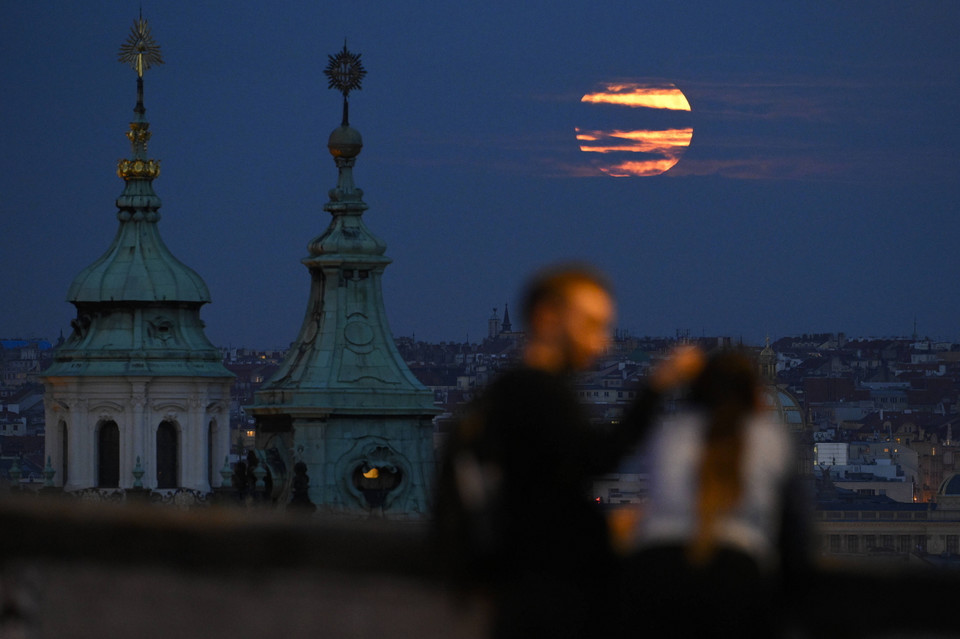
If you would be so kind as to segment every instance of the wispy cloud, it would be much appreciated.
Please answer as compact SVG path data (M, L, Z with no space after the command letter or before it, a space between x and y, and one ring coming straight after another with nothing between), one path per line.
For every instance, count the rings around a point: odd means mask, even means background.
M680 157L674 157L654 160L628 161L599 167L600 171L613 177L648 177L663 174L675 166L679 161Z
M635 107L690 111L690 105L683 93L673 84L653 85L631 82L627 83L607 83L602 91L598 91L582 96L581 102L611 104Z
M717 175L730 178L749 180L782 179L793 180L812 179L820 181L837 181L844 167L843 163L822 161L814 157L799 155L774 156L774 155L754 154L741 157L723 158L689 157L670 174L674 177Z
M802 180L868 184L905 179L932 182L952 180L957 154L949 136L934 133L951 103L931 103L939 94L939 87L892 86L882 78L740 77L707 81L677 79L680 89L661 79L619 78L590 88L590 92L525 96L529 101L553 103L552 110L569 113L567 121L575 130L562 130L545 120L520 132L431 131L419 131L411 140L436 146L437 153L401 157L403 162L482 166L486 169L554 176L654 176L666 173L666 177L718 176L739 180ZM674 96L677 91L691 110L665 108L654 96Z
M692 105L691 122L697 133L697 143L670 172L669 176L716 175L736 179L775 179L868 183L884 182L893 179L940 181L953 179L943 158L951 155L948 137L936 135L936 128L928 124L937 121L935 101L942 93L922 83L899 84L880 75L868 78L834 77L755 77L716 82L681 82ZM918 99L913 95L924 95L930 99Z
M629 131L616 130L610 131L595 130L591 131L582 131L578 128L576 137L580 143L580 150L584 152L596 152L600 153L619 152L634 152L657 153L669 155L674 155L686 148L690 144L693 133L693 128L657 130L648 130L644 129Z
M678 163L685 149L689 146L693 133L692 127L683 129L651 130L646 129L626 131L621 130L605 131L600 130L582 131L577 128L577 138L582 152L605 154L639 153L654 156L649 159L605 160L597 165L597 169L604 174L616 177L641 177L658 175L669 170Z

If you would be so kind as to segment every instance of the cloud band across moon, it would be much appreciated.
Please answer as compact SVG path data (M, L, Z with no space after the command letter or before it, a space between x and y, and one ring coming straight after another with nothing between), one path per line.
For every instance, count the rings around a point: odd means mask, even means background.
M657 130L646 128L631 129L627 128L582 130L575 128L581 152L600 154L603 159L595 162L598 169L605 174L616 177L646 177L662 174L677 164L692 140L693 129L688 127ZM584 95L581 99L581 103L614 105L634 109L658 109L674 111L691 111L690 105L683 93L674 85L666 83L621 82L617 83L604 83L601 89ZM625 154L638 154L643 157L630 157ZM634 118L624 118L628 122Z
M632 107L641 107L687 111L691 110L689 103L683 93L674 84L661 84L657 85L636 83L611 83L604 85L604 90L584 95L580 102L614 104Z

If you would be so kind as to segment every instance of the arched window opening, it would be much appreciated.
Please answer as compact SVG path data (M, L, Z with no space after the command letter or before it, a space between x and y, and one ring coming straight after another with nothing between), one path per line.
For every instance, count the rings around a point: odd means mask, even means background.
M68 435L68 428L66 423L61 419L58 425L59 427L61 439L61 468L60 473L61 485L65 486L68 481L68 471L69 449L68 444L69 440Z
M215 420L211 419L208 425L207 438L207 462L206 466L207 470L207 480L211 487L213 486L213 481L216 476L217 470L215 466L216 460L215 461L214 447L216 424Z
M98 435L98 486L102 488L118 488L120 476L120 435L118 425L113 421L108 421L100 424Z
M164 421L159 424L156 435L156 449L157 487L161 489L176 488L178 484L178 436L176 427L172 422Z
M368 463L364 463L355 468L352 476L353 484L363 495L369 506L376 508L382 506L386 500L387 495L399 485L402 479L402 471L397 467L387 464L378 467Z

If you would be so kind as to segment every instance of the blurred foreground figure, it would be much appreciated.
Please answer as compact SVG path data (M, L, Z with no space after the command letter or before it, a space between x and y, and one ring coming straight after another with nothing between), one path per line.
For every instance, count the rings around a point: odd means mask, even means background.
M651 434L646 447L650 480L649 497L637 530L638 552L626 563L624 587L626 626L657 637L775 637L776 607L783 579L805 565L806 504L797 496L791 438L786 428L760 409L760 388L754 362L740 352L726 351L712 356L690 388L690 410L663 421Z
M523 309L527 338L521 365L497 378L473 404L448 444L438 486L437 523L450 565L468 586L486 587L495 606L494 631L495 637L603 637L613 628L618 580L604 517L587 492L590 477L611 470L640 435L643 419L657 406L658 392L648 388L634 411L635 421L626 420L611 430L591 428L571 386L570 374L589 368L607 345L615 313L611 291L603 276L586 267L563 266L540 273L528 286ZM683 374L663 371L661 378L667 383Z

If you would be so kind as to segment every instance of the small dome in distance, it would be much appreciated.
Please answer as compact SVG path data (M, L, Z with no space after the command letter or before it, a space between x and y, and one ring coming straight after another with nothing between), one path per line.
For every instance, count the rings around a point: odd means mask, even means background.
M941 496L960 496L960 474L955 473L945 478L938 489L937 494Z

